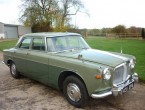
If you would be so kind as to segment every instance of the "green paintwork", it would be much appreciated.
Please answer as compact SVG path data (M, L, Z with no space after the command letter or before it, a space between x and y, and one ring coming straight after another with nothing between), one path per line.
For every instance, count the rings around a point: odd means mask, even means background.
M112 77L111 79L107 81L102 79L96 79L95 76L98 75L102 75L102 71L106 68L109 68L113 75L113 71L115 67L131 59L135 59L135 57L130 55L120 54L122 53L107 52L99 50L95 50L90 48L88 49L83 49L73 50L61 52L55 52L41 51L29 49L20 49L19 47L21 40L20 40L17 45L16 47L10 49L4 50L4 61L6 65L8 61L9 60L13 60L11 61L15 62L17 68L21 73L22 74L26 76L39 81L45 84L53 87L59 89L58 82L58 81L60 74L66 71L70 71L78 75L84 82L88 91L89 96L93 93L112 88ZM48 37L56 37L70 35L78 35L80 34L70 33L34 33L36 34L31 34L25 35L22 37L38 37L42 38L46 41L47 36Z

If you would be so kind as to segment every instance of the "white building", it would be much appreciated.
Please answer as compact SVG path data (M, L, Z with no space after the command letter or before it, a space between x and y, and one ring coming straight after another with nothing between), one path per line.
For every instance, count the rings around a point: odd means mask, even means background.
M24 34L31 33L31 27L27 27L19 25L7 24L3 24L5 23L0 22L0 39L5 38L19 38L19 36L22 36Z

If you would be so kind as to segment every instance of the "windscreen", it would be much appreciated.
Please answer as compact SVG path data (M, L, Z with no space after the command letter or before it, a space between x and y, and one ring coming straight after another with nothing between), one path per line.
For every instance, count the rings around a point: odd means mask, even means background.
M47 43L48 51L51 52L56 52L61 51L75 49L73 50L78 49L85 49L89 48L88 44L86 43L84 39L80 36L60 36L62 37L58 36L60 37L53 37L47 38Z

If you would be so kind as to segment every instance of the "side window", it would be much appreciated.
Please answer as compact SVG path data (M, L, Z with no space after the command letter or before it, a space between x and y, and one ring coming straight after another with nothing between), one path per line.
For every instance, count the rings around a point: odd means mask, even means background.
M45 50L45 46L44 42L42 38L34 38L32 44L32 49L35 50L43 50L44 51Z
M31 38L24 38L19 47L20 48L29 49L31 41Z

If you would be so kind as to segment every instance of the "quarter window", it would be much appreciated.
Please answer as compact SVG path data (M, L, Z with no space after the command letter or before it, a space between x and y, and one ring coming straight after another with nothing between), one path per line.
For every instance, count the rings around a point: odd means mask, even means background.
M27 38L23 39L23 41L21 43L19 48L29 49L31 41L31 38Z

